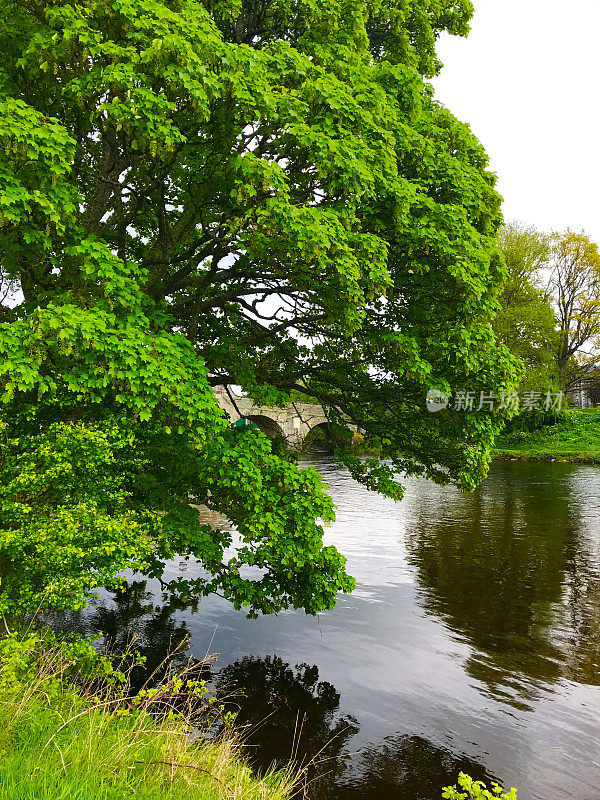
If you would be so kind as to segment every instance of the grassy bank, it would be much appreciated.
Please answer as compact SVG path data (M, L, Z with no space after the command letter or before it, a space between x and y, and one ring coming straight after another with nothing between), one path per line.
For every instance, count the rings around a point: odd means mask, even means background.
M55 652L36 652L32 669L31 652L19 645L12 649L4 644L0 672L0 796L5 800L140 800L237 800L284 800L291 795L292 773L279 772L257 779L241 757L234 735L228 734L215 739L202 738L192 741L190 717L173 709L173 698L190 693L188 684L170 685L136 705L110 692L97 693L97 683L82 682L69 673L69 662Z
M563 422L534 431L517 431L498 437L493 455L498 459L516 459L542 461L561 461L600 464L600 408L581 411L570 411Z

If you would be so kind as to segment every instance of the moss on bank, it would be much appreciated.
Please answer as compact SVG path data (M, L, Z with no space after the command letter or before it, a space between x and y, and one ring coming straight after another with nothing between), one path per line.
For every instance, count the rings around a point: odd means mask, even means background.
M533 431L515 431L509 434L498 436L493 453L494 457L500 459L514 459L538 461L558 461L600 464L600 408L581 411L570 411L564 421Z
M172 687L161 697L158 716L155 702L152 713L146 703L132 704L109 694L93 694L89 682L77 687L69 673L68 664L57 652L36 653L32 669L31 651L21 646L7 647L4 639L0 675L0 796L5 800L144 800L234 800L284 800L290 796L293 783L291 772L275 772L261 778L255 777L242 759L234 736L230 734L214 739L202 738L192 742L190 720L185 714L175 713L166 698L172 695Z

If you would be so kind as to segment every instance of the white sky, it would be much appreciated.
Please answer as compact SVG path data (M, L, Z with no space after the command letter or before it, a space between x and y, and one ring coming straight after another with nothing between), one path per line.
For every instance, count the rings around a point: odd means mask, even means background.
M499 175L498 189L504 198L505 220L520 220L544 230L584 229L600 244L600 0L474 0L475 12L469 37L465 39L446 36L438 42L438 53L445 67L434 83L437 98L460 119L469 123L489 154L491 169Z

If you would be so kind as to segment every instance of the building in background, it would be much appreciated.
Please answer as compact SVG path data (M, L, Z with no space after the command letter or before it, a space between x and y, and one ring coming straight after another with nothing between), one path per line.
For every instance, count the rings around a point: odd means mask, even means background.
M580 409L592 408L600 405L600 375L596 374L581 378L568 390L567 395L570 404Z

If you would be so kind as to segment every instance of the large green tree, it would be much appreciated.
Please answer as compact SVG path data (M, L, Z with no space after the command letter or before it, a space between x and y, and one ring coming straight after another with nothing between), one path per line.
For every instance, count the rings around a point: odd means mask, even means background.
M160 576L164 562L176 552L196 557L206 570L203 578L170 586L183 594L218 591L252 613L296 606L315 614L353 585L335 548L323 546L321 522L333 518L332 505L316 474L273 452L269 441L250 430L233 430L213 399L212 385L234 383L264 403L284 402L296 390L325 405L334 421L347 418L381 441L385 464L345 457L356 478L394 497L402 495L394 473L415 473L472 486L485 475L493 435L502 421L496 411L427 413L426 389L499 391L512 387L516 363L495 341L490 322L504 274L496 240L501 208L485 153L469 129L436 103L424 78L439 69L433 46L440 31L465 34L472 9L468 0L50 0L4 0L0 26L0 264L5 300L0 308L0 379L3 405L0 450L0 611L78 604L93 587L111 580L126 566ZM190 499L226 514L240 533L234 555L230 535L201 525Z

